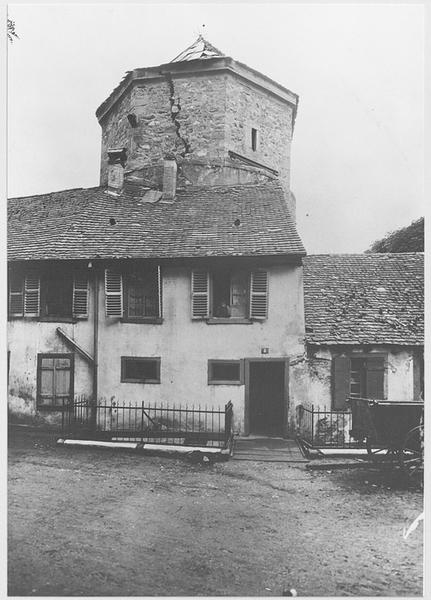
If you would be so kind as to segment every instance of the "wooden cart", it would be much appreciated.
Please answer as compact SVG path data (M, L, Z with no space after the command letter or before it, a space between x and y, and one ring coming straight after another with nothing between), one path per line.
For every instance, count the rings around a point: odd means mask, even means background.
M424 402L402 402L357 398L348 398L352 413L352 427L350 434L356 441L365 443L370 458L375 462L383 460L390 461L394 464L398 464L409 478L423 478L424 428L423 422Z

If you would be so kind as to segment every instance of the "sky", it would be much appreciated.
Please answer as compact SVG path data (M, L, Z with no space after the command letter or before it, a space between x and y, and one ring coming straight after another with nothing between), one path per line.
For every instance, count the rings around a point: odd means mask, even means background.
M278 4L274 3L160 4L9 4L9 15L15 22L19 39L8 45L8 197L39 194L63 189L98 186L101 137L95 110L130 69L167 63L201 34L224 53L260 71L299 95L299 106L292 145L291 186L297 200L297 225L308 254L362 252L386 233L406 225L424 214L423 170L424 166L424 19L422 4Z

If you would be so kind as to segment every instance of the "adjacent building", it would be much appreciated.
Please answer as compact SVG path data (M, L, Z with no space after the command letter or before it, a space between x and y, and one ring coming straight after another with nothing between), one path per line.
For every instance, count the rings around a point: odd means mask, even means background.
M307 402L328 410L347 410L346 397L358 397L397 401L419 401L424 397L424 257L422 253L406 253L394 254L364 253L366 254L310 255L304 259L304 294L306 329L307 367L304 372Z

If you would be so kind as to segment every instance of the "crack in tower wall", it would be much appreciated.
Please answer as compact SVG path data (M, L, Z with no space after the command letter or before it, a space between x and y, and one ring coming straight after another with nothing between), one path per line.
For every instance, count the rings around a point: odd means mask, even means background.
M176 130L176 135L181 141L184 147L184 151L179 154L182 158L191 153L191 149L189 141L181 135L180 131L181 125L178 120L178 116L181 110L181 106L179 100L175 103L175 90L172 75L169 73L164 73L168 84L170 94L171 118L175 126ZM178 109L177 111L173 110L174 106Z

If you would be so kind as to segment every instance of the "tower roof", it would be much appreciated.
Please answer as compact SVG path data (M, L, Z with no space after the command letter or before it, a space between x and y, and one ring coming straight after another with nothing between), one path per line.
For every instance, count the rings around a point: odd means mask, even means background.
M196 41L177 56L169 62L178 62L217 57L222 57L226 55L210 43L204 39L202 35L199 35Z

